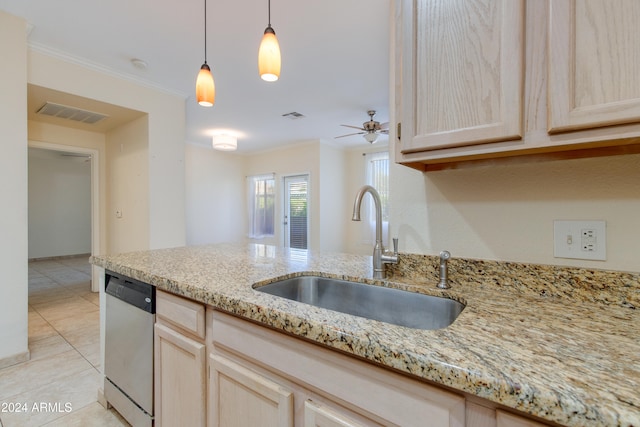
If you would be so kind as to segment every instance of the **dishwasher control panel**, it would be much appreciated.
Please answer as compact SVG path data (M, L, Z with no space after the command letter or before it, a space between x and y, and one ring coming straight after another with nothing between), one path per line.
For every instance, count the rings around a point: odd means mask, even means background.
M110 271L106 271L105 293L124 301L140 309L150 313L155 314L155 286Z

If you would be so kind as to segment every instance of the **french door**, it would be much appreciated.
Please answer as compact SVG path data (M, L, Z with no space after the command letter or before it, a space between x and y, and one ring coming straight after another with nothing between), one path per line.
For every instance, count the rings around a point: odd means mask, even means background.
M284 222L284 246L299 249L308 249L309 220L308 215L309 193L308 195L309 175L304 175L288 176L284 177L284 187L285 191L284 204Z

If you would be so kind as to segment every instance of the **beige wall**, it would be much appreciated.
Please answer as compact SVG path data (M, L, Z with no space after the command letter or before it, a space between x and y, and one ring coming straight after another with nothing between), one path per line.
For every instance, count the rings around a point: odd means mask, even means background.
M106 133L107 158L107 207L106 211L108 235L107 252L112 253L125 252L148 249L150 240L149 203L150 196L149 179L148 117L144 116ZM118 210L122 216L115 215Z
M346 175L347 155L344 150L327 144L320 144L319 173L319 195L320 203L318 216L320 235L319 247L324 250L342 252L346 250L346 230L347 222L350 222L351 213L347 203Z
M246 235L245 204L245 157L232 153L217 151L211 148L187 144L185 157L186 171L186 223L187 245L194 245L225 242L243 241Z
M184 169L185 101L183 97L147 87L52 56L39 51L29 50L28 83L139 111L148 115L148 159L146 159L148 174L148 217L138 227L148 227L148 248L179 246L185 244L184 195Z
M0 189L0 196L11 208L3 213L0 259L3 269L3 278L0 289L0 365L25 359L28 355L27 340L28 311L27 254L27 147L28 143L27 104L27 87L28 83L148 113L149 156L148 161L149 203L148 216L141 226L148 226L148 248L179 246L185 244L184 193L184 163L185 101L184 97L150 88L43 53L27 49L26 22L0 11L0 52L3 62L0 72L0 91L2 98L0 105L0 127L3 143L3 154L0 158L0 169L6 178ZM34 140L50 138L33 135Z
M392 174L392 227L400 236L402 250L415 253L436 254L443 249L451 250L452 256L630 271L640 271L638 256L640 249L640 190L640 154L613 157L528 163L436 172L423 174L401 166L394 166ZM581 220L605 220L607 224L607 261L589 261L553 258L553 223L554 219Z
M0 56L2 63L0 70L0 130L2 137L2 154L0 158L0 170L3 178L0 184L0 197L5 207L0 224L0 265L3 277L0 281L0 367L28 359L27 336L28 321L27 226L27 90L26 21L0 11Z

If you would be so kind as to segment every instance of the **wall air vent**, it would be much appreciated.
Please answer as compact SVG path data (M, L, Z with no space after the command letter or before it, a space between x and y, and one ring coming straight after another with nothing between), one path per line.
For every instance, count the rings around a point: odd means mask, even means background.
M38 114L61 118L89 124L94 124L108 117L107 115L77 108L49 102L47 102L35 113Z

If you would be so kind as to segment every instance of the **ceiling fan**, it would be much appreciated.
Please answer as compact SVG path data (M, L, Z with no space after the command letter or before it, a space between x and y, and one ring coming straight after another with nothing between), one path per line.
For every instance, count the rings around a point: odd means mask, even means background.
M342 124L341 126L357 129L361 130L361 132L352 133L335 137L335 139L354 135L361 135L370 143L375 143L377 139L379 134L388 134L388 122L382 123L373 120L374 115L376 114L376 110L370 110L366 113L370 116L370 120L363 123L362 127L347 125Z

